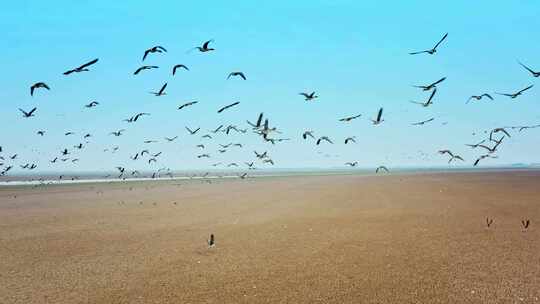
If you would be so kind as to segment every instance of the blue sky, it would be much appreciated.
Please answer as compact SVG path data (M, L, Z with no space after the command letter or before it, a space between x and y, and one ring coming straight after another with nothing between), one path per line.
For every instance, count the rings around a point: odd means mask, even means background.
M174 169L209 168L211 163L252 161L254 150L268 150L278 167L287 168L342 166L345 161L358 161L361 167L390 166L445 166L447 159L436 154L437 150L447 148L463 156L469 166L480 153L463 145L482 139L484 130L502 126L540 123L537 86L515 100L499 96L492 102L484 100L464 105L471 94L516 91L538 81L517 64L519 60L540 71L540 43L537 38L539 3L534 1L453 1L446 4L423 1L218 1L213 2L147 1L114 2L108 1L12 1L4 4L0 15L2 60L0 117L3 123L0 141L5 156L20 153L16 164L36 162L39 170L109 170L119 165L134 169L153 169L165 166ZM262 111L289 141L273 146L254 135L219 135L210 141L199 137L221 124L233 124L246 128L245 119L255 120ZM540 161L537 153L539 128L518 133L502 145L497 159L485 161L490 165ZM86 132L94 136L83 150L71 155L81 159L78 164L47 164L64 149L79 143ZM408 100L424 100L428 95L410 85L430 83L444 76L448 78L439 88L433 105L427 108L411 104ZM140 66L144 49L160 44L169 50L166 54L152 54L144 63L161 67L133 77L132 72ZM149 166L145 161L132 162L128 157L145 148L155 152L164 151L157 164ZM318 136L327 135L335 141L334 145L315 146L314 142L300 139L305 129L313 129ZM407 52L430 48L446 32L450 33L436 55L409 56ZM90 72L67 76L61 73L94 58L100 59ZM203 54L185 51L211 38L217 51ZM39 90L33 98L29 93L29 85L42 80L51 86L51 91ZM219 155L217 143L241 142L244 146ZM384 124L373 127L369 121L380 107L385 107ZM139 112L150 112L151 116L129 125L121 120ZM198 143L204 143L213 160L196 159ZM320 97L314 103L305 102L298 92L315 90ZM16 108L30 109L38 106L36 117L24 120ZM169 83L166 96L154 97L147 92L157 90L165 82ZM226 79L228 72L244 71L249 80ZM171 67L179 62L191 68L172 77ZM218 115L217 108L239 100L240 106ZM178 105L194 99L201 102L190 108L177 112ZM354 114L363 114L360 119L344 124L337 119ZM191 137L183 127L201 127L204 133ZM435 117L431 125L412 127L410 123ZM112 137L107 133L122 128L127 129L124 136ZM343 145L343 139L356 135L357 145ZM94 99L101 104L90 110L82 107ZM121 147L115 155L101 151L116 145ZM174 143L164 143L163 136L180 136ZM145 139L161 140L156 145L142 144ZM41 129L48 131L43 138L34 133ZM419 150L429 154L428 160L419 157ZM77 132L72 138L62 135L68 131Z

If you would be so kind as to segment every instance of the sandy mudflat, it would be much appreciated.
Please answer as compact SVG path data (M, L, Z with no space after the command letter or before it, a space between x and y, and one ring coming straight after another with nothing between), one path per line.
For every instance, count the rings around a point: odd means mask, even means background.
M342 176L298 177L223 181L211 184L179 182L52 186L41 188L0 188L0 303L540 303L540 172L524 171L499 173L459 173L375 176ZM206 240L210 232L216 235L217 247L208 250ZM531 227L524 232L519 222L524 218L531 218ZM486 229L485 216L494 217L493 227Z

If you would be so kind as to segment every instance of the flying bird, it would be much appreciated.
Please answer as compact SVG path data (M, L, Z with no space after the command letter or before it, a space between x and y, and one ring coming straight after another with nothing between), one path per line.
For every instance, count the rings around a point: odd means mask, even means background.
M153 65L151 66L142 66L136 69L134 73L132 74L137 75L142 71L145 70L156 69L160 67L156 66L153 66Z
M357 161L353 162L348 162L344 164L347 165L351 167L353 167L357 166L358 162Z
M153 53L160 53L167 52L167 51L164 47L160 46L155 46L146 50L145 51L143 56L142 61L144 61L148 55L148 54Z
M25 111L19 108L19 112L20 110L23 114L23 117L27 118L35 116L34 113L37 109L35 106L33 109L28 112Z
M327 136L323 136L321 137L317 140L316 145L318 145L323 141L325 141L331 144L333 144L333 143Z
M340 119L339 120L339 121L344 122L348 122L350 121L358 118L361 117L361 114L358 114L358 115L347 117Z
M77 73L87 71L89 71L88 67L98 62L98 58L95 59L80 66L74 69L70 70L67 71L62 74L67 75L68 75L72 73Z
M126 131L124 130L126 129L123 129L119 130L115 132L114 131L108 134L113 135L117 137L122 135L122 132Z
M426 102L425 103L413 101L410 101L411 103L418 104L424 107L428 107L429 105L433 104L432 100L437 91L436 87L432 92L430 96Z
M187 71L189 71L189 68L186 66L182 64L178 64L174 66L172 71L172 75L174 76L176 72L176 71L178 68L182 68L186 70Z
M474 95L470 96L466 103L467 104L472 100L474 99L478 101L479 100L480 100L484 97L486 97L491 100L493 100L493 97L489 94L485 93L481 95Z
M86 108L91 108L96 106L99 105L99 102L95 101L94 101L90 102L91 103L85 105Z
M410 55L414 55L418 54L425 53L432 55L436 53L437 51L437 47L447 38L448 34L447 32L432 49L422 51L418 51L409 53Z
M376 119L374 121L372 118L372 121L373 125L377 125L383 122L384 120L383 118L382 120L383 108L380 108Z
M414 123L411 124L415 126L422 125L423 125L434 120L434 118L432 118L422 121Z
M355 136L351 137L349 137L345 139L344 143L347 144L350 142L356 143Z
M178 138L178 136L176 136L171 138L165 137L165 139L169 142L171 142Z
M234 77L238 76L242 78L243 80L247 80L247 79L244 74L245 73L241 72L236 71L234 72L229 73L228 77L226 78L229 79L230 77Z
M221 108L216 112L219 113L220 113L225 110L234 106L238 105L241 102L234 102L234 103L227 105Z
M198 103L198 101L193 101L185 103L178 107L178 110L180 110L186 107L191 106Z
M31 96L33 96L35 89L39 88L43 88L49 90L50 90L50 88L46 83L42 82L38 82L34 84L30 87L30 92Z
M437 85L442 82L447 78L445 77L442 78L428 85L415 85L412 87L420 88L424 91L428 91L433 89L436 88Z
M515 93L497 93L496 91L496 94L506 96L511 98L514 99L521 95L522 95L523 92L533 87L535 85L531 85Z
M203 43L203 44L204 45L195 47L191 50L197 49L201 52L206 52L212 51L216 50L213 48L209 48L209 44L215 40L211 39Z
M313 136L313 131L309 130L307 131L305 131L302 135L303 139L307 139L308 136L314 139L315 139L314 134Z
M185 129L192 135L196 134L200 129L200 127L194 130L192 130L186 126Z
M389 171L387 167L383 166L380 166L376 168L375 172L378 173L381 171L384 171L388 173Z
M154 95L157 96L162 96L167 94L164 92L167 86L167 83L165 83L158 92L149 92L149 93Z
M310 101L315 99L319 97L316 94L315 96L315 92L307 93L301 92L303 93L299 93L299 95L301 95L305 97L305 101Z

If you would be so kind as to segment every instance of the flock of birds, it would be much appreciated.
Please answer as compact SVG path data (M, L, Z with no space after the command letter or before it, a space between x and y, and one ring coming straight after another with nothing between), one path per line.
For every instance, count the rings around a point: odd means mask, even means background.
M245 134L249 132L258 135L265 142L273 144L291 140L291 138L280 137L281 131L276 127L270 124L270 120L261 112L253 122L247 120L244 128L232 124L219 126L202 135L201 139L210 140L218 133L229 135L230 133ZM520 132L527 129L540 127L540 125L518 126L500 127L484 132L490 136L479 142L465 145L473 149L482 151L471 164L476 167L482 160L499 157L496 154L505 139L511 137L510 130L516 129ZM77 163L80 159L74 151L83 150L90 142L93 135L88 133L82 136L82 142L72 147L66 147L50 158L49 163L66 162ZM425 108L432 106L439 87L444 85L446 77L442 77L434 82L422 85L413 86L429 94L425 101L410 101ZM530 85L515 92L507 93L497 93L492 94L484 92L469 97L466 103L479 102L484 99L493 100L494 94L514 99L524 94L534 86ZM247 170L256 169L255 162L267 165L274 165L274 161L267 151L260 152L254 151L254 160L245 162L241 165ZM0 175L6 175L13 169L19 154L2 155L4 147L0 146ZM149 165L157 163L162 152L151 153L149 149L142 149L133 153L130 159L136 161L144 159ZM334 140L325 135L315 136L315 130L304 130L301 134L303 140L313 139L316 145L334 144ZM62 74L67 76L90 71L100 61L96 58L75 68L69 69ZM118 175L108 175L104 177L116 177L122 179L129 177L137 177L142 174L136 170L129 170L123 164L111 170L117 171ZM431 48L426 50L411 52L410 55L418 55L422 54L435 55L448 37L448 32ZM163 54L168 52L165 47L157 45L145 50L141 62L145 62L156 54ZM465 162L464 158L449 149L442 149L437 152L442 156L448 157L448 163L457 162ZM52 89L46 82L37 82L30 86L30 95L34 96L40 91ZM152 168L151 178L163 176L174 177L171 168L163 167L156 170ZM189 52L196 50L201 53L217 51L212 47L214 40L208 40L201 45L193 48ZM151 113L141 112L124 119L125 123L132 124L151 116ZM384 111L382 106L370 120L375 127L385 122L383 115ZM202 152L196 155L197 159L212 158L211 153L207 152L207 144L201 143L195 147ZM132 74L136 76L160 68L155 65L141 65ZM307 102L315 102L319 97L315 91L298 93ZM242 148L242 143L221 144L217 152L222 154L235 147ZM28 119L36 116L38 109L36 107L27 110L19 108L23 118ZM247 77L243 71L233 71L228 74L226 79L236 78L246 81ZM238 101L223 106L216 110L218 114L229 111L240 105ZM157 97L166 95L168 83L166 81L157 91L148 92ZM233 162L228 163L220 162L214 162L213 167L239 168L240 164ZM35 170L39 164L24 161L18 165L23 170ZM171 72L173 76L182 71L190 70L185 64L175 64ZM363 115L356 114L338 119L342 123L350 123ZM200 127L195 128L184 126L189 135L194 136L202 132ZM534 77L540 77L540 73L520 62L518 63ZM193 100L180 105L177 109L182 110L196 105L199 101ZM413 126L422 126L432 122L436 119L432 117L425 120L412 123ZM126 129L118 129L110 132L109 136L119 137L123 135ZM356 144L356 136L350 136L343 140L344 144ZM99 107L100 103L96 101L92 101L83 106L88 109ZM374 172L390 172L386 166L378 166ZM120 147L104 148L103 152L115 153ZM347 161L344 166L354 167L358 166L358 161ZM46 130L39 130L35 133L41 137L46 136ZM167 142L178 140L178 136L163 138ZM155 143L157 140L144 140L145 144ZM74 136L74 132L66 132L64 136ZM241 178L247 177L247 172L237 175ZM65 177L59 176L59 180Z

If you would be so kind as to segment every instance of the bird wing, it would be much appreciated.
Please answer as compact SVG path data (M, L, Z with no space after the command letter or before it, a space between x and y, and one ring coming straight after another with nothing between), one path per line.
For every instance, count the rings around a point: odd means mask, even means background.
M433 49L435 49L447 38L448 34L447 32L434 47Z
M132 74L136 75L141 71L145 68L144 67L140 67Z
M161 94L162 94L167 86L167 83L165 83L162 87L158 93Z
M151 49L149 49L145 51L143 56L142 61L144 61L148 54L149 54L150 50Z
M35 106L28 114L28 115L32 115L37 109Z
M444 77L440 79L430 85L430 87L432 87L440 83L446 79L446 77Z
M83 69L98 62L99 59L97 58L80 66L78 69Z
M531 85L519 91L518 94L523 92L533 87L535 85Z
M382 117L383 109L384 108L380 108L379 113L378 111L377 121L380 121Z
M208 48L209 43L213 42L213 39L207 41L203 44L203 48L206 49Z
M535 72L531 69L522 63L518 61L518 62L520 65L531 73L534 74Z
M411 52L408 54L413 55L419 54L423 53L427 53L429 51L426 50L424 51Z
M485 96L491 100L493 100L493 97L489 94L485 93L481 95L484 96Z

